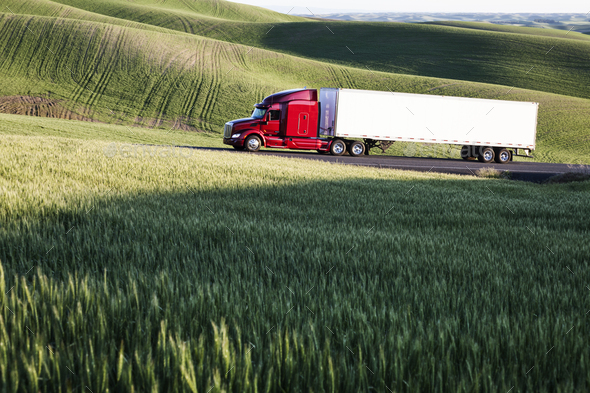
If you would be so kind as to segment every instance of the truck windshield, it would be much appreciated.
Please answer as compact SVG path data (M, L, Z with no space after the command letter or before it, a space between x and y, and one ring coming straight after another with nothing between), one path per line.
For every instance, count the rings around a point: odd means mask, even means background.
M267 110L266 108L255 108L255 109L252 114L251 117L255 119L262 119L264 116Z

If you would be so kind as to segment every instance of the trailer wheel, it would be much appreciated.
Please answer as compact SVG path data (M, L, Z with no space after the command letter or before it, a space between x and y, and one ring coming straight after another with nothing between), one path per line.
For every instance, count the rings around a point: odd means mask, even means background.
M330 148L330 153L335 156L339 156L343 155L346 151L346 145L342 140L336 139L331 143Z
M256 152L261 149L260 148L262 143L261 142L260 138L256 135L250 135L246 140L244 145L247 150L251 152Z
M489 163L493 161L495 157L495 152L493 151L495 150L490 147L481 147L480 150L478 157L477 157L479 161L485 163Z
M362 156L365 152L365 146L362 142L358 141L353 141L353 142L349 144L348 149L350 155L354 157Z
M512 155L511 153L508 149L502 148L497 150L495 153L495 162L500 164L504 164L509 162L510 160L511 162Z

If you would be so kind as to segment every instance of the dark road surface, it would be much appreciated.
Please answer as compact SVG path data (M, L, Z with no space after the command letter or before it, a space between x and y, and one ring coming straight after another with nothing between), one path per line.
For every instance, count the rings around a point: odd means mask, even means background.
M261 150L257 153L239 152L229 149L201 148L203 149L220 150L242 154L256 154L264 156L273 156L295 158L341 163L351 165L419 171L470 175L474 175L476 170L486 167L494 168L500 171L509 171L512 175L511 179L518 180L540 182L554 175L573 171L567 164L558 164L534 162L514 162L507 164L499 164L495 163L484 164L477 161L468 161L457 159L423 158L391 156L370 156L353 157L346 155L337 157L329 154L320 154L316 152L270 151Z

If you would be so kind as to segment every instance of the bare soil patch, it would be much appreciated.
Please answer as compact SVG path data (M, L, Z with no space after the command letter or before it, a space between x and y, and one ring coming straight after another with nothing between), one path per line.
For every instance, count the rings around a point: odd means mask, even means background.
M46 97L20 96L0 96L0 113L53 118L94 122L99 122L98 120L76 113L66 108L61 104L65 101ZM136 117L133 120L133 125L142 127L151 128L166 127L185 131L198 132L204 131L187 123L194 120L183 116L173 120L166 120L162 118L156 119L152 118ZM123 120L116 120L112 124L125 124Z
M71 120L94 121L85 116L73 112L65 108L61 104L61 100L43 97L21 96L5 96L0 98L0 113L44 117L66 119Z

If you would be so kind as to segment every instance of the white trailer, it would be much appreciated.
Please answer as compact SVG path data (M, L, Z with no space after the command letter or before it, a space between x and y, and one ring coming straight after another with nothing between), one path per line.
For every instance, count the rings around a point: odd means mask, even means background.
M320 93L320 132L324 135L328 135L346 140L363 138L368 148L377 141L391 142L398 141L463 145L461 154L464 159L477 158L483 162L495 161L499 163L509 162L521 149L527 157L535 148L538 103L429 95L344 89L321 88Z

